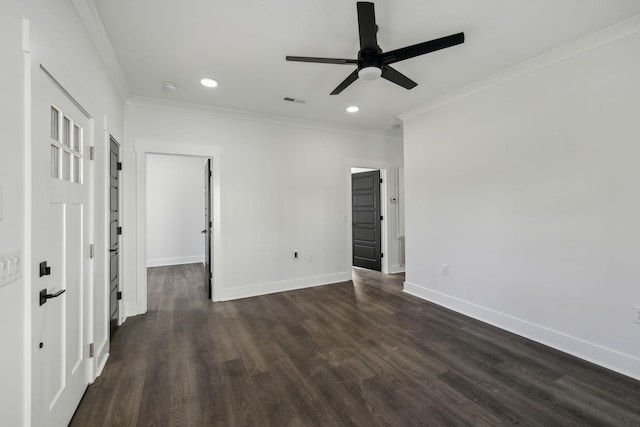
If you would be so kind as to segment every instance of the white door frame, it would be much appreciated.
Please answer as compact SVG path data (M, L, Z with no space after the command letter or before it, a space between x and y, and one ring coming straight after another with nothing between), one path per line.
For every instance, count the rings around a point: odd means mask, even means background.
M215 301L219 299L222 270L221 232L220 183L220 166L221 162L220 147L204 143L191 143L163 141L134 140L134 147L136 158L136 200L137 204L136 221L136 289L135 302L127 302L126 315L141 314L147 312L147 270L146 261L147 257L146 242L147 215L146 198L146 154L186 155L203 157L212 159L212 176L213 180L212 189L212 204L211 208L213 226L211 246L213 275L212 284L212 300Z
M345 163L346 195L346 231L348 272L351 274L353 263L352 228L352 201L351 199L352 191L351 168L366 168L379 170L382 181L380 188L381 214L384 218L381 225L381 251L384 255L381 261L382 273L389 274L389 261L390 259L388 239L388 206L387 201L388 187L388 172L391 168L390 164L386 162L367 160L347 160Z

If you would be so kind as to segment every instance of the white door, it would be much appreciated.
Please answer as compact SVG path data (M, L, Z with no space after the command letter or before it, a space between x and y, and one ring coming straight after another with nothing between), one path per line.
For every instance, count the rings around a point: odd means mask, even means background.
M32 278L32 419L35 426L67 426L88 384L88 318L90 275L89 243L90 223L90 190L92 186L88 161L92 122L53 82L42 69L34 67L32 91L32 263L33 267Z

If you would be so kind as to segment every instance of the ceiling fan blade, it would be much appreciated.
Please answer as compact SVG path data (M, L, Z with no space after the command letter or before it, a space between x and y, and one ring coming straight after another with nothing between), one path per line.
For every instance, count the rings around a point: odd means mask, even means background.
M375 18L374 4L370 2L357 2L358 22L359 27L360 49L367 49L378 50L377 37L377 28Z
M390 64L418 56L464 43L465 37L463 32L410 46L383 53L381 59L383 64Z
M301 62L316 63L335 64L348 65L352 65L357 64L357 60L353 59L324 58L312 57L290 56L286 56L286 60L289 61Z
M404 75L393 68L386 65L382 67L382 73L381 77L407 89L411 89L418 85L413 81Z
M358 79L358 70L356 69L337 87L331 93L331 95L336 95L340 93L355 81Z

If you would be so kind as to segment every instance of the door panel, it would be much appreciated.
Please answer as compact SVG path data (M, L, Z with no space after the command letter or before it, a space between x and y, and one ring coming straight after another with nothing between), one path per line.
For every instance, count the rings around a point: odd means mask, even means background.
M376 234L374 229L373 229L358 228L354 230L354 239L357 241L375 243L376 241Z
M65 225L65 234L66 266L65 270L66 274L66 286L71 289L82 289L82 238L81 227L73 226L76 224L82 224L83 216L83 206L78 204L70 204L66 206ZM67 310L66 314L67 334L67 367L74 375L83 360L83 339L81 326L83 321L82 316L82 311ZM66 304L74 307L78 307L82 306L82 292L68 292L66 296Z
M359 267L381 271L381 217L380 194L380 171L375 171L352 174L352 243L353 265Z
M88 352L90 304L88 289L92 286L90 273L89 240L91 225L91 211L90 207L92 179L88 165L88 149L91 145L92 122L70 97L59 88L43 69L37 66L33 68L32 93L32 145L31 149L32 179L32 266L31 278L32 310L32 425L63 426L68 424L89 382L89 365ZM40 270L40 264L45 262L50 270ZM50 297L41 301L41 291Z
M373 226L377 224L379 216L376 211L374 207L364 207L367 209L373 209L373 211L367 212L354 212L354 221L360 226L368 225Z

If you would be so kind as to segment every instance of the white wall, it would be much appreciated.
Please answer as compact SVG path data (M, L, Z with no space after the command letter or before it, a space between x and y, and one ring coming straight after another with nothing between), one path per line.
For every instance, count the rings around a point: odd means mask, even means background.
M406 117L405 127L406 246L407 262L405 290L414 294L640 379L640 324L632 323L632 304L640 304L640 102L640 37L637 22L631 36L596 46L558 61L551 56L547 65L541 60L530 64L531 72L503 78L468 94L458 94ZM442 264L449 264L449 276L442 275Z
M3 126L0 161L0 184L3 188L3 211L0 223L0 253L16 249L23 251L22 268L28 268L29 244L25 239L25 215L29 213L26 208L25 149L30 142L25 140L25 110L26 100L23 89L25 83L22 46L22 19L28 19L30 23L28 46L33 58L43 63L95 118L94 139L99 150L104 147L104 130L108 119L111 129L123 129L123 103L85 31L71 2L60 0L24 0L3 2L0 18L0 54L2 58L0 74L3 84L0 111ZM0 349L0 412L3 425L21 426L30 423L30 373L31 350L34 346L30 335L31 269L21 280L0 288L0 335L2 342ZM106 266L97 260L95 264L96 273L104 272ZM106 287L106 283L96 280L96 288ZM104 192L101 187L95 197L104 198ZM98 246L98 255L105 255L105 248ZM97 176L96 185L104 182L103 178ZM96 243L104 236L96 235ZM95 224L104 226L99 218Z
M21 29L20 11L17 5L3 6L0 16L0 54L2 58L0 69L0 79L5 83L0 100L0 114L3 130L0 145L0 186L2 186L2 210L0 224L0 254L16 249L24 251L24 187L23 171L24 141L22 108L23 104L22 88L23 84L22 72ZM0 413L4 422L8 425L22 425L24 408L25 354L24 348L25 320L25 280L20 280L0 288L0 335L2 342L0 349Z
M204 213L205 205L204 167L205 159L200 157L148 154L146 172L147 182L147 266L173 265L200 262L204 262L204 236L201 232L205 225Z
M349 254L350 231L346 220L350 171L349 160L385 162L396 168L402 160L401 141L365 135L262 121L218 116L205 109L201 111L181 111L175 106L131 105L126 108L126 128L129 148L137 141L171 141L220 147L220 189L221 227L216 231L222 240L221 252L213 256L222 260L219 283L213 285L220 290L216 298L229 299L324 283L347 280L351 277ZM136 193L130 192L127 196L126 218L135 218ZM131 314L138 311L135 293L126 290L125 298ZM126 265L126 277L135 277L135 259ZM293 259L293 251L301 253L298 260ZM125 155L131 158L135 154L130 151ZM133 250L137 242L130 242Z

